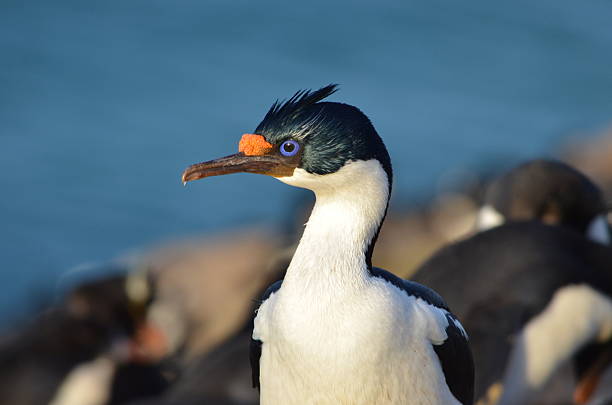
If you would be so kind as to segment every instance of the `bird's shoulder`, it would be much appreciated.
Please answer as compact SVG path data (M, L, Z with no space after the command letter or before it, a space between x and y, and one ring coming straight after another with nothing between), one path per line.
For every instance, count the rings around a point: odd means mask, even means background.
M283 281L282 279L277 281L272 284L266 289L262 295L259 300L259 305L260 305L268 299L274 293L278 291L281 287Z
M471 404L473 399L474 365L467 334L458 319L450 311L443 298L432 289L416 282L402 279L383 269L372 267L371 272L372 276L383 279L403 291L408 295L417 298L434 307L433 311L445 318L445 330L446 338L440 342L432 342L432 346L439 360L448 386L453 395L463 404Z
M253 334L251 338L250 345L249 354L252 373L252 387L259 389L260 387L260 383L259 379L260 373L260 360L263 341L259 339L257 328L257 322L255 319L255 324L253 330ZM257 306L259 308L276 292L279 290L282 284L282 280L278 280L267 288L258 301Z
M259 298L255 303L255 315L253 321L253 329L252 338L257 341L261 342L266 340L266 338L269 334L270 316L270 310L272 303L274 300L274 294L281 288L282 280L279 280L270 285Z
M401 290L410 296L421 299L431 305L449 312L449 308L443 298L434 290L422 284L412 281L403 279L386 270L375 267L370 268L370 274L374 277L382 279L388 282Z

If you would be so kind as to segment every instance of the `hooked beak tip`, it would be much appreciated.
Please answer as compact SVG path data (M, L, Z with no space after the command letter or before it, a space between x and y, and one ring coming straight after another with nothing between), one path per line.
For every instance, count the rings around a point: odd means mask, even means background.
M182 173L181 180L184 187L187 183L193 180L197 180L203 176L199 176L197 171L193 170L193 166L191 166L184 170L185 171Z

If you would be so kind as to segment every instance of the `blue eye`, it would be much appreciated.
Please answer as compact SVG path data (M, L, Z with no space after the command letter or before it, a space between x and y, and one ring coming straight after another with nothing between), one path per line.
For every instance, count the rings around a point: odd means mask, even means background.
M290 157L296 155L299 150L300 146L299 143L293 140L288 140L283 142L280 146L280 151L282 155Z

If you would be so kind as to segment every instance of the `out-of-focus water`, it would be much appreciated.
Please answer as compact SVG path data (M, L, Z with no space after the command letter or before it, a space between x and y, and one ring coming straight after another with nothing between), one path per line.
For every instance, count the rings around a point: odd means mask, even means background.
M358 105L369 115L390 149L396 174L396 195L414 195L430 191L439 176L448 169L501 158L520 159L542 154L567 134L612 122L612 3L606 0L579 2L572 0L518 1L503 3L480 0L468 2L426 1L415 2L327 1L290 2L250 1L159 1L3 0L0 11L0 321L21 312L29 292L52 289L60 273L82 263L104 261L131 250L183 235L203 233L244 223L274 223L284 216L296 190L263 176L241 175L212 179L183 188L178 177L187 164L235 152L240 135L253 130L274 99L289 97L295 90L340 82L342 90L331 99Z

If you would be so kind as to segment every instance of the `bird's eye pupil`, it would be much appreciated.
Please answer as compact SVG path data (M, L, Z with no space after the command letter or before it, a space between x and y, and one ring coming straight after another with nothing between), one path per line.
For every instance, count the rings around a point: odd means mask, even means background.
M295 156L298 151L300 146L296 141L292 140L287 140L282 143L280 147L280 151L282 155L287 156Z

